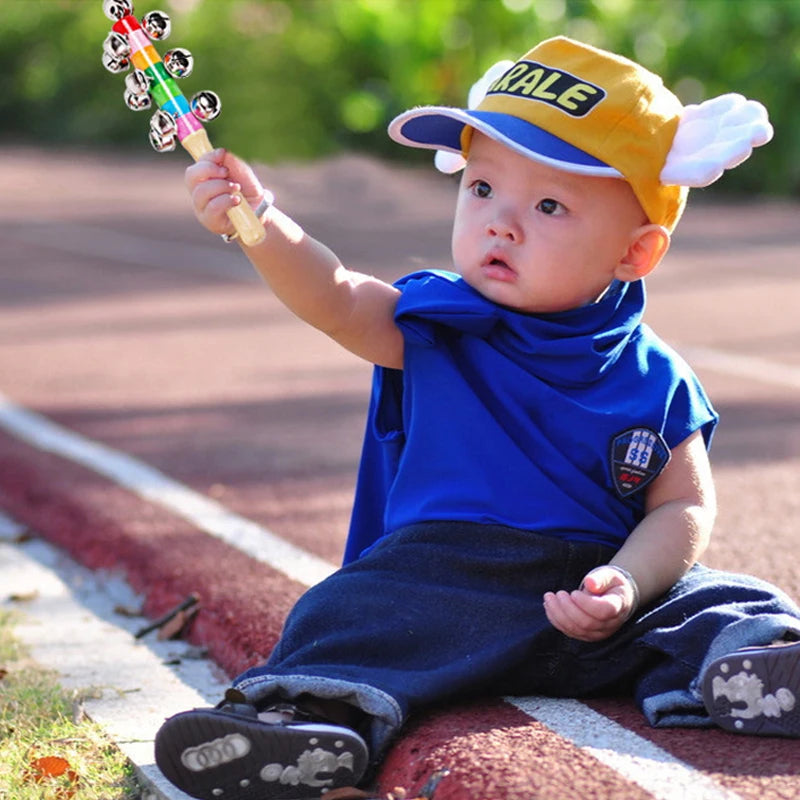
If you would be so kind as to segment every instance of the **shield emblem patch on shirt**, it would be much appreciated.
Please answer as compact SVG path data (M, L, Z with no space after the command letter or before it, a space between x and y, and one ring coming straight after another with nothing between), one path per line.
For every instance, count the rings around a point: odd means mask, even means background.
M613 479L617 492L624 498L646 487L663 469L670 459L670 451L661 435L652 429L635 427L626 430L613 438L611 449L611 464Z

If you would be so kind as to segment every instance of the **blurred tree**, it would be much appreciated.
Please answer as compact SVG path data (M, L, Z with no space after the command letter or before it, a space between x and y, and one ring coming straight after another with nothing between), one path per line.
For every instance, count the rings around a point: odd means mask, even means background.
M542 38L562 33L628 55L659 73L686 103L733 90L764 101L776 127L776 141L719 185L721 189L800 194L800 103L800 0L154 0L135 8L138 16L159 5L173 17L173 37L157 49L185 45L196 55L195 73L182 84L187 96L207 87L220 93L225 110L211 126L212 140L253 158L269 162L319 156L342 149L360 149L386 156L429 162L430 155L399 148L384 135L386 122L404 108L423 103L463 104L470 84L496 59L518 57ZM110 27L98 0L0 0L0 136L8 140L146 147L147 113L136 119L122 104L123 79L105 72L100 64L101 44Z

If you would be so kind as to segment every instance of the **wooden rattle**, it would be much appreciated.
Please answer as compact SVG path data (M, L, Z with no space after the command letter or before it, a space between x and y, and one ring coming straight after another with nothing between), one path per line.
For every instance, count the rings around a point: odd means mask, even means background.
M161 58L151 42L166 39L172 29L170 19L163 11L151 11L143 17L141 23L133 16L133 3L129 0L103 0L103 12L114 24L103 45L103 64L111 73L124 73L133 65L133 71L125 77L125 104L134 111L151 109L154 99L158 107L150 121L150 142L158 152L173 151L178 141L196 160L213 149L202 123L214 119L219 113L222 104L217 94L207 90L199 92L188 101L174 79L189 76L193 67L193 56L184 48L171 49ZM265 230L249 204L241 197L241 203L226 212L244 245L252 246L264 240Z

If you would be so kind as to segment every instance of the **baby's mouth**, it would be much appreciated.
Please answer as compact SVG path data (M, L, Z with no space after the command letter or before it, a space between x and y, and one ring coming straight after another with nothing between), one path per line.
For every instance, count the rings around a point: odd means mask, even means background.
M514 271L507 261L502 258L493 256L485 259L483 266L485 273L491 277L507 279L513 275Z

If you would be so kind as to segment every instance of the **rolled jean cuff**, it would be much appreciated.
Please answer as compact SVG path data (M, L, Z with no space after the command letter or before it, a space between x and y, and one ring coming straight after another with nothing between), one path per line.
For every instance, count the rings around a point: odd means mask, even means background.
M310 675L268 675L249 676L234 682L234 686L244 694L250 704L258 704L273 697L291 701L304 694L323 699L339 700L359 709L371 718L367 744L370 751L371 760L375 761L379 759L404 722L402 710L395 699L377 688L364 684Z
M707 727L713 725L703 701L701 687L704 674L712 662L744 648L766 646L785 637L800 638L800 620L788 614L776 613L758 615L740 620L729 625L713 639L708 648L700 669L688 689L667 691L644 698L642 702L642 712L652 727Z

